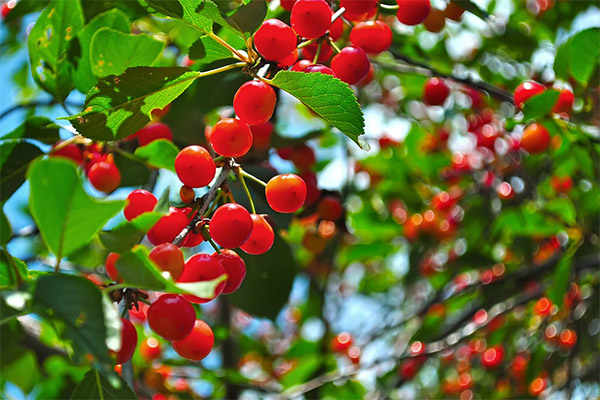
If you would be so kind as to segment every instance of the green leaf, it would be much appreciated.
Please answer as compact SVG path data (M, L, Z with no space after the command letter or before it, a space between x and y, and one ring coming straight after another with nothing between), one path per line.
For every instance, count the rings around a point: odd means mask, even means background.
M96 370L92 369L87 372L82 380L76 387L71 395L71 399L116 400L128 400L137 398L133 391L129 388L122 378L118 377L117 381L117 387L113 386L105 377Z
M56 158L51 158L38 161L31 166L28 172L28 178L30 182L30 196L29 205L33 217L47 246L59 259L68 255L78 248L89 242L93 237L106 223L113 216L122 209L125 201L99 201L88 196L83 189L81 179L74 164L69 161Z
M212 32L213 21L223 26L227 25L216 4L209 0L178 0L182 7L183 14L180 16L184 21L189 23L198 28L205 33Z
M317 354L308 354L297 359L297 363L294 368L283 376L280 382L284 388L289 388L293 386L304 382L309 379L317 371L321 364L321 357Z
M10 223L7 218L3 210L0 210L0 246L4 246L7 244L11 237L12 233L12 229Z
M348 85L340 80L329 75L286 71L280 71L269 83L291 94L315 112L331 125L338 129L364 149L368 149L368 145L358 138L364 133L364 118L356 97Z
M21 260L11 256L6 250L0 250L0 289L14 288L18 283L18 273L23 280L28 279L28 273L26 264Z
M573 203L570 199L566 198L557 198L546 203L545 208L570 225L575 224L576 220L577 212Z
M170 141L164 139L160 139L151 142L145 146L136 148L134 155L142 159L148 164L157 168L163 168L175 172L174 165L175 159L180 150Z
M99 238L103 246L110 251L118 253L122 253L129 250L141 241L146 233L164 214L157 212L150 212L140 215L131 221L127 221L123 223L111 230L102 232L99 234Z
M30 143L24 142L4 142L0 144L0 185L2 189L0 192L0 202L4 203L25 181L26 172L28 164L44 153L38 147Z
M600 35L600 28L592 28L582 31L573 37L571 45L571 55L573 56L570 61L570 71L572 76L583 85L587 86L588 81L597 68L599 63L600 53L599 39Z
M191 45L189 49L189 58L195 61L199 61L203 64L208 64L218 60L233 59L231 52L216 42L211 38L207 36L202 36Z
M565 293L566 293L569 287L572 262L572 258L568 257L563 257L556 266L554 272L552 282L548 290L548 297L552 302L562 308Z
M87 95L83 112L67 118L81 135L98 140L114 140L123 138L136 132L150 122L152 110L164 108L176 98L198 77L198 73L182 67L136 67L127 69L120 77L113 76L102 79Z
M39 375L37 358L34 352L30 350L28 350L19 358L9 365L2 369L3 378L17 385L26 394L31 392L39 381Z
M83 26L83 16L80 1L58 0L52 0L39 17L28 38L28 45L32 74L38 85L62 102L73 88L73 81L71 77L72 66L67 56L67 50L70 42Z
M552 89L548 89L542 93L534 96L527 100L524 104L523 109L525 120L537 119L546 115L550 114L550 113L556 102L560 93L559 91Z
M46 144L53 144L60 140L59 131L60 126L54 123L49 118L38 116L28 116L20 126L9 133L3 136L0 140L15 139L31 139L39 141Z
M230 26L242 33L251 35L260 27L266 16L267 12L267 1L253 1L248 4L240 7L229 17L226 19Z
M547 237L557 233L564 228L562 225L548 218L536 210L527 207L523 207L519 209L512 209L504 211L494 222L492 226L492 231L494 235L501 233L512 237L517 236L529 236L538 235L543 237Z
M121 75L127 68L140 66L149 65L157 58L164 48L164 42L159 41L147 35L136 35L124 33L110 28L101 28L94 35L91 42L90 53L90 58L91 68L95 76L102 78L111 75Z

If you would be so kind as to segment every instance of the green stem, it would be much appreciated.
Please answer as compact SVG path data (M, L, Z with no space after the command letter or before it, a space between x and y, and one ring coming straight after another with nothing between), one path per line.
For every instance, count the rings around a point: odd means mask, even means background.
M102 386L100 380L99 372L95 369L94 370L94 371L96 379L97 389L98 387L99 398L100 400L104 400L104 396Z
M243 55L224 40L214 33L209 31L208 36L210 37L222 46L226 48L234 54L239 60L244 61L244 65L249 62L248 58Z
M260 184L265 187L267 186L267 183L256 177L251 174L250 174L243 170L240 170L240 174L244 176L244 177L252 180L255 182Z
M204 214L203 217L206 217L211 214L214 209L218 203L223 193L221 189L220 188L213 202L209 208Z
M301 44L297 46L297 49L301 49L310 45L314 43L316 39L311 39L306 41L301 43Z
M238 174L240 182L241 183L248 198L251 208L252 214L256 214L255 206L252 197L244 179L244 175L241 172Z
M211 245L217 253L217 254L221 254L221 252L219 248L210 235L209 231L206 225L202 227L202 233L204 237Z
M330 45L334 50L336 53L337 54L341 52L341 51L337 45L335 43L329 36L328 39Z
M216 74L227 71L232 69L246 66L246 62L240 62L232 64L231 64L211 70L199 72L195 73L197 77L202 77Z
M317 64L317 62L321 52L323 42L324 41L320 40L318 46L318 47L312 62L313 64Z

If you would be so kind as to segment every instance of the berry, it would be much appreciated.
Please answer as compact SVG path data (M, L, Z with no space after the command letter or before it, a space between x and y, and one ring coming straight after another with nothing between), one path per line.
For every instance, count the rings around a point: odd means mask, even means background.
M157 118L160 119L167 115L170 110L171 106L171 104L167 104L164 108L160 109L161 108L157 108L153 110L152 109L151 115L153 118Z
M134 353L137 343L137 332L133 324L128 320L122 318L121 342L121 346L116 355L116 364L122 364L129 361L132 357Z
M293 66L291 70L292 71L300 72L304 72L306 68L314 64L309 60L304 59L296 62Z
M93 164L88 173L88 178L93 187L102 192L109 193L115 190L119 186L121 179L121 175L119 170L110 156L104 161L100 161Z
M338 220L341 216L343 212L343 208L341 202L337 197L332 195L328 195L323 197L319 202L317 207L317 211L321 219L332 221Z
M179 247L171 243L163 243L151 249L153 250L149 254L149 258L158 266L160 270L169 272L172 278L176 280L180 277L183 271L185 262L183 254Z
M270 144L270 138L272 134L274 128L272 123L268 122L258 125L251 125L250 127L252 134L253 140L252 147L259 149L264 150L268 149Z
M226 118L219 121L212 129L210 137L210 144L216 153L225 157L240 157L247 153L251 147L252 143L252 134L249 126L244 122L238 119L230 118Z
M547 385L545 378L537 377L530 384L528 390L530 395L536 397L540 394L546 389Z
M461 19L462 15L465 11L465 9L457 3L454 1L450 1L444 11L446 18L450 19L457 22Z
M195 194L194 189L188 186L184 185L180 188L180 197L182 201L183 202L187 204L192 202L195 198Z
M116 282L121 280L118 274L118 270L116 268L116 263L120 257L120 255L116 253L112 252L108 254L108 255L105 262L105 266L107 275L114 281Z
M403 361L399 368L399 372L401 376L404 380L410 380L417 374L421 367L423 362L419 356L414 358L410 358Z
M61 140L52 146L52 149L49 154L50 157L60 157L72 160L74 162L78 165L83 163L83 155L81 150L78 145L74 144L69 144L64 146L57 150L53 150L63 142Z
M196 314L193 306L185 299L182 296L174 294L164 294L151 304L147 312L147 318L150 328L157 334L167 340L171 341L184 339L191 331L194 325Z
M309 39L317 38L325 34L328 30L331 24L332 11L326 1L322 0L297 0L294 5L291 14L290 20L293 30L300 36Z
M299 55L298 49L294 49L289 55L279 61L278 64L283 67L288 67L294 65L298 59Z
M573 92L567 89L561 90L558 98L551 112L558 113L563 113L569 115L572 111L574 100L574 96Z
M143 358L148 362L150 362L160 357L162 350L160 342L154 337L150 337L140 343L140 353Z
M243 84L237 91L234 97L233 105L236 115L243 121L250 125L257 125L267 122L271 117L274 111L276 103L276 96L275 92L271 86L259 80L253 80Z
M316 174L310 171L306 171L299 175L304 181L306 185L307 189L307 194L305 202L305 205L311 205L319 199L320 195L320 191L317 184L317 179Z
M263 23L254 36L254 43L259 53L266 59L270 61L278 61L285 58L296 48L297 42L296 36L292 28L283 22L277 19L269 19L263 22Z
M442 106L450 93L450 89L443 80L434 77L427 80L424 86L423 98L426 104L434 106Z
M280 0L280 3L281 7L288 11L292 11L294 5L296 1L297 0Z
M343 332L333 337L330 343L330 347L333 352L343 353L347 351L353 344L353 340L352 335L347 332Z
M571 177L567 176L561 177L556 175L551 177L551 182L552 186L557 193L568 193L571 189L573 185L573 181Z
M500 345L496 345L485 350L482 355L481 358L482 365L487 369L492 369L498 367L501 363L503 359L504 355L504 348Z
M316 64L308 66L304 70L304 72L309 73L318 73L327 74L336 77L336 76L333 70L321 64Z
M333 58L331 62L331 67L337 77L348 84L356 84L368 74L370 67L370 63L364 50L353 47L345 47L335 56Z
M182 242L182 247L188 247L188 248L197 246L205 240L203 235L201 234L203 233L197 233L192 230L192 231L188 233L183 243Z
M334 41L337 41L343 34L344 28L342 18L338 18L330 25L329 30L329 34L330 38Z
M144 146L156 140L163 139L167 140L172 141L173 137L171 129L166 124L162 123L154 123L146 126L131 136L132 138L137 136L140 146Z
M559 342L562 347L567 348L571 348L576 344L577 340L577 336L576 332L570 329L564 329L560 334L559 338Z
M514 101L515 105L518 109L522 108L524 103L530 98L536 95L540 94L546 90L545 86L541 85L541 84L534 81L525 81L516 88L514 92Z
M246 274L246 266L244 261L238 254L233 251L228 249L223 249L220 254L214 253L213 257L220 261L228 277L227 278L225 286L223 290L223 294L229 294L234 292L241 286Z
M184 339L173 342L172 343L173 348L180 356L193 361L199 361L206 357L212 350L214 343L214 335L210 327L204 322L200 320L196 320L190 334Z
M130 221L142 214L153 210L157 203L156 197L151 193L145 190L141 189L137 189L132 192L128 195L126 204L124 208L124 215L127 220Z
M244 245L239 247L248 254L257 255L262 254L268 251L272 247L274 240L274 233L272 228L270 225L262 215L255 214L251 214L253 225L252 233Z
M333 48L326 42L322 42L321 47L318 58L317 58L316 62L323 63L330 59L333 54ZM312 43L302 49L302 54L305 59L313 61L314 60L318 50L318 43Z
M546 316L550 314L552 310L553 305L551 301L546 297L541 297L536 303L534 307L534 313L540 316Z
M542 124L533 123L526 127L523 133L520 144L522 148L531 154L537 154L545 151L548 147L550 145L551 139L550 135L548 131Z
M343 7L350 13L355 14L362 14L367 12L374 8L377 4L377 0L340 0L340 8Z
M436 33L440 32L445 26L445 12L435 8L432 8L428 16L423 22L424 28L431 32Z
M219 207L215 212L211 220L209 229L212 239L218 244L223 247L230 248L235 248L240 246L247 241L251 234L253 226L252 219L248 211L241 205L234 203L228 203Z
M147 236L149 241L156 246L163 243L172 242L179 233L187 226L189 222L185 211L177 208L171 207L168 214L164 216L148 231Z
M184 185L194 188L202 187L207 185L211 182L215 175L216 167L210 155L206 149L197 145L191 145L181 150L175 160L175 170L178 177Z
M207 254L196 254L188 259L185 265L183 273L180 277L177 282L190 282L211 281L225 274L225 271L221 263L215 258ZM215 289L214 294L211 298L203 298L192 295L184 295L184 298L193 303L199 304L209 302L221 294L225 286L225 281L219 283Z
M306 185L303 179L294 174L283 174L272 177L267 184L265 191L267 201L272 209L278 212L285 213L291 213L296 211L303 206L306 199L307 191Z
M392 31L388 25L381 21L367 21L365 22L360 22L353 27L350 33L350 40L354 46L362 49L369 54L378 54L386 50L391 46L392 40Z
M406 25L416 25L422 23L426 19L430 12L431 8L430 0L396 0L398 5L397 18L400 22Z

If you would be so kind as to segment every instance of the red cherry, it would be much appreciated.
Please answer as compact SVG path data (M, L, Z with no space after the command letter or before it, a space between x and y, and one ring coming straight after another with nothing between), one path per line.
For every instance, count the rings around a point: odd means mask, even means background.
M108 254L108 255L105 262L105 266L107 275L114 281L116 282L121 280L118 274L118 272L116 268L116 263L120 256L119 254L112 252Z
M347 351L353 344L353 339L352 335L347 332L343 332L333 337L330 343L330 347L333 352L343 353Z
M536 303L534 309L534 313L540 316L546 316L550 314L552 310L553 305L551 301L546 297L541 297Z
M150 328L157 334L169 341L180 340L189 335L194 325L196 314L193 306L185 299L181 296L174 294L164 294L151 304L147 312L147 318Z
M545 379L541 377L536 377L530 384L528 390L530 395L536 397L540 394L546 389L547 385L547 383Z
M272 228L270 225L262 215L255 214L251 214L253 222L253 227L252 232L246 243L239 247L248 254L257 255L262 254L268 251L272 247L274 240L274 233Z
M189 248L197 246L205 240L204 236L200 233L196 233L192 231L187 234L187 235L183 243L182 242L182 247L187 247Z
M369 70L369 71L365 77L360 80L357 84L357 85L361 86L365 86L371 82L373 80L375 72L373 65L371 63Z
M502 362L504 355L504 348L500 345L496 345L485 350L482 355L481 358L482 365L487 369L492 369L498 367Z
M162 123L153 123L146 126L131 136L130 138L137 137L139 142L140 146L144 146L156 140L160 139L164 139L172 141L173 137L171 129L166 124Z
M268 203L273 210L283 213L291 213L296 211L301 207L302 207L306 199L307 190L304 180L295 174L283 174L272 177L267 184L265 192Z
M365 22L360 22L353 27L350 33L350 40L354 46L362 49L369 54L378 54L386 50L391 46L392 40L392 31L388 25L381 21L367 21Z
M180 197L183 203L191 203L195 198L195 194L194 189L188 186L184 185L180 188Z
M296 48L297 42L296 36L292 28L283 22L277 19L267 19L254 35L254 43L259 53L266 59L270 61L278 61L285 58Z
M212 129L210 137L210 144L216 153L225 157L240 157L247 153L251 147L252 143L252 134L249 126L244 122L238 119L230 118L226 118L219 121Z
M63 142L61 140L52 146L52 150L49 154L50 157L60 157L72 160L74 162L78 165L83 162L83 155L81 150L78 145L74 144L69 144L64 146L57 150L53 150Z
M258 125L251 125L250 128L252 133L253 139L252 147L259 149L264 150L269 149L270 143L270 138L272 134L274 128L272 122L268 122Z
M164 108L161 109L157 108L153 110L152 110L151 114L153 118L158 118L158 119L162 118L167 115L170 110L171 106L171 104L167 104Z
M367 20L373 19L377 13L378 9L378 7L374 7L363 13L357 13L345 12L344 15L344 19L345 19L352 22L359 22Z
M149 307L146 303L138 302L138 308L134 307L132 307L129 311L129 315L134 323L143 323L146 319L146 314Z
M421 357L414 357L416 358L411 358L404 360L400 366L399 372L401 376L404 380L410 380L417 374L421 367L423 362Z
M172 242L179 233L188 225L189 221L185 211L171 207L168 214L164 216L148 231L147 236L151 243L156 246L163 243Z
M550 135L548 131L543 125L537 123L533 123L526 127L523 133L520 144L521 148L525 149L528 153L533 154L537 154L545 151L548 147L550 145L551 139Z
M175 160L175 169L178 177L184 185L194 188L202 187L208 185L214 177L216 170L214 162L206 149L197 145L193 145L185 148L180 151Z
M282 158L284 160L290 160L292 152L292 148L290 147L282 147L277 149L277 153L281 159Z
M180 277L177 282L190 282L211 281L225 274L225 271L221 263L215 258L207 254L196 254L186 261L183 273ZM219 283L215 290L214 296L210 298L202 298L192 295L184 295L184 298L193 303L199 304L208 302L212 300L222 293L226 283L224 281Z
M304 72L306 68L312 65L313 65L311 61L306 59L304 60L300 60L294 64L294 65L291 70L291 71Z
M400 22L406 25L416 25L422 23L426 19L430 12L431 8L430 0L396 0L398 5L397 18Z
M365 13L370 10L377 5L378 1L376 0L340 0L340 8L343 7L350 13L355 14L360 14Z
M331 67L337 77L348 84L356 84L368 74L370 67L370 63L364 50L353 47L345 47L335 56L333 58L331 62Z
M102 192L109 193L115 190L119 186L121 179L121 175L119 170L112 160L112 157L108 157L105 161L96 162L90 169L88 173L88 178L93 187Z
M561 346L567 348L571 348L576 344L577 340L577 336L576 332L570 329L564 329L560 334L559 338L559 342Z
M333 54L333 48L326 42L322 42L321 46L321 50L317 59L317 63L323 63L330 59ZM308 60L313 61L317 53L318 49L318 43L312 43L302 49L302 56Z
M457 3L455 1L451 1L451 2L447 4L446 8L444 11L446 18L450 19L457 22L461 19L462 15L465 11L465 9Z
M196 320L193 328L190 334L185 338L181 340L173 342L172 343L173 348L180 356L193 361L199 361L206 357L212 350L214 343L214 335L210 327L204 322L200 320Z
M505 200L513 198L515 194L511 184L507 182L502 182L496 189L496 191L500 199L504 199Z
M317 207L317 211L321 219L332 221L337 221L341 216L343 212L343 208L341 202L337 197L332 195L328 195L323 197L319 202Z
M320 191L318 187L316 174L310 171L306 171L299 175L304 181L306 185L307 189L307 194L305 202L307 206L312 204L318 200L320 196Z
M160 270L169 272L172 278L176 280L180 277L183 271L185 262L183 254L179 247L171 243L163 243L153 248L148 257L158 266Z
M563 113L569 115L572 111L574 100L574 96L573 92L567 89L561 90L558 98L551 112L558 113Z
M300 171L301 171L310 169L316 162L315 154L313 149L305 144L301 144L292 148L290 153L289 158ZM309 67L306 71L308 72ZM327 68L326 66L322 68Z
M234 203L228 203L219 207L212 216L209 228L210 234L213 240L222 247L229 248L235 248L240 246L246 242L250 236L253 226L252 219L248 211L241 205Z
M276 96L275 92L271 86L259 80L253 80L243 84L237 91L234 97L233 105L236 115L243 121L250 125L257 125L267 122L273 114L276 103Z
M129 221L144 213L152 211L157 203L156 197L151 193L145 190L141 189L137 189L132 192L128 195L126 204L124 208L124 214L125 218Z
M424 90L423 95L425 103L429 105L442 106L450 93L450 89L443 80L434 77L427 80L424 86Z
M328 30L331 24L332 11L326 1L322 0L297 0L294 5L291 14L290 20L293 30L300 36L309 39L317 38L325 34Z
M121 342L121 346L117 353L116 360L116 364L122 364L129 361L132 357L134 353L137 343L137 332L133 324L128 320L122 318Z
M556 176L552 176L551 179L551 183L554 189L557 193L567 193L571 190L573 185L573 181L571 177L567 176L562 177Z
M298 49L294 49L289 55L282 59L278 61L279 66L288 67L294 65L298 59L299 55Z
M361 351L359 347L357 346L353 346L348 349L347 353L348 357L353 364L356 365L360 364L360 357Z
M220 254L214 253L212 256L219 260L223 266L228 277L227 278L225 286L223 290L223 294L229 294L234 292L241 286L246 274L246 266L244 261L238 254L231 250L227 249L223 249Z
M437 33L441 31L445 26L445 20L446 16L444 11L432 7L428 16L423 22L424 28L430 32Z
M161 344L157 339L153 337L149 337L140 343L140 353L143 358L148 362L150 362L160 357L162 350Z
M16 1L5 1L2 5L0 13L3 19L4 19L8 16L11 11L15 6L16 5Z
M525 81L520 84L514 91L514 101L515 105L518 109L522 108L524 103L530 98L536 95L543 93L546 89L546 87L534 81Z
M316 64L306 67L305 71L303 72L310 73L318 73L327 74L336 77L336 76L333 70L321 64Z
M333 41L337 41L343 34L344 28L342 18L338 18L330 25L329 30L329 35L330 37Z

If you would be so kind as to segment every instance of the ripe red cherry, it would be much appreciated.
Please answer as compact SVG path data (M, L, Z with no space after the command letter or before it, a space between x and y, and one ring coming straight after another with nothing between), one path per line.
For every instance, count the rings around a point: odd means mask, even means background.
M311 205L319 199L320 195L320 191L318 187L317 177L315 173L311 171L306 171L299 175L304 181L306 185L307 189L307 195L305 205Z
M437 33L441 31L445 26L445 20L446 16L444 11L432 7L428 16L423 22L424 28L430 32Z
M292 11L294 5L296 1L297 0L280 0L280 3L281 7L288 11Z
M270 138L272 134L274 128L272 122L268 122L258 125L251 125L250 128L252 132L253 140L252 146L257 149L265 150L269 148L270 142Z
M438 106L442 106L450 93L450 89L443 80L434 77L427 80L424 86L424 90L423 95L425 103L429 105Z
M399 369L399 373L404 380L409 380L413 378L417 374L421 367L423 363L421 357L417 357L413 358L410 358L403 361Z
M88 178L93 187L102 192L109 193L115 190L119 186L121 179L121 175L119 170L110 156L104 161L95 162L88 172Z
M262 215L255 214L251 214L253 225L252 233L244 245L239 247L248 254L257 255L262 254L268 251L272 247L274 240L274 233L272 228L270 225Z
M317 59L317 63L323 63L330 59L333 54L333 48L326 42L322 42L321 46L321 50ZM318 49L318 43L312 43L302 49L302 56L308 60L313 61L317 53Z
M573 183L572 177L566 176L561 177L556 175L551 177L551 182L552 186L557 193L567 193L571 190Z
M330 347L332 351L340 353L345 352L353 345L353 340L352 335L347 332L343 332L333 337L330 343Z
M198 245L204 241L205 239L202 233L197 233L193 231L192 231L187 234L187 235L182 244L182 247L187 247L189 248L194 247Z
M450 19L457 22L461 19L462 15L465 11L465 9L457 3L455 1L451 1L451 2L447 4L446 8L444 11L446 18Z
M329 35L330 37L333 41L337 41L343 34L344 28L342 18L338 18L330 25L329 30Z
M228 277L225 286L223 290L223 294L229 294L234 292L241 286L246 274L246 266L244 261L238 254L233 251L228 249L223 249L220 254L214 253L213 257L220 261Z
M79 165L83 162L83 155L81 150L78 145L74 144L69 144L64 146L57 150L53 150L63 142L61 140L52 146L52 150L49 154L50 157L60 157L72 160L74 162Z
M564 329L560 334L559 338L559 342L562 347L569 348L573 347L576 344L577 340L577 336L576 332L570 329Z
M327 74L336 77L335 72L328 67L327 67L321 64L316 64L308 66L304 70L304 72L309 73L318 73Z
M141 189L137 189L132 192L128 195L126 204L124 208L124 215L127 220L130 221L142 214L153 210L157 202L156 197L151 193L145 190Z
M496 345L485 350L482 355L481 358L482 365L487 369L492 369L498 367L502 362L504 355L504 348L500 345Z
M524 103L530 98L536 95L540 94L546 90L545 86L544 86L537 82L533 81L525 81L520 84L514 91L514 101L515 105L518 109L522 108Z
M191 203L195 198L195 194L194 189L189 187L190 186L183 185L180 189L180 197L183 203Z
M396 0L398 5L397 18L400 22L406 25L416 25L422 23L426 19L430 12L431 8L430 0Z
M166 124L162 123L155 123L148 125L136 132L132 137L137 137L139 142L140 146L144 146L156 140L160 139L164 139L172 141L173 137L171 129Z
M178 282L190 282L211 281L225 274L225 271L221 263L215 258L207 254L196 254L186 261L183 273L178 280ZM225 281L219 283L215 290L214 296L210 298L202 298L192 295L184 295L184 298L193 303L199 304L209 302L221 294L225 286Z
M185 148L180 151L175 160L175 170L181 182L187 186L194 188L202 187L208 185L214 177L216 170L215 164L207 150L200 146L196 145L192 145Z
M537 377L531 382L529 386L528 391L531 396L536 397L546 389L547 385L547 383L545 379L541 377Z
M169 272L172 278L176 280L180 277L183 271L185 262L183 254L179 247L171 243L163 243L151 249L153 250L149 254L149 258L163 271Z
M116 268L116 263L118 260L120 256L119 254L112 252L108 254L108 255L105 262L105 266L107 275L114 281L117 282L117 281L121 281L121 279L118 274L118 270Z
M238 119L230 118L226 118L219 121L212 129L210 137L210 144L216 153L225 157L240 157L247 153L251 147L252 143L252 134L249 126L244 122Z
M331 195L327 195L322 198L319 202L317 207L317 211L321 219L325 220L334 221L338 220L341 216L343 211L342 205L339 199L335 196Z
M189 335L194 325L196 314L193 306L185 299L181 296L174 294L164 294L151 304L147 312L147 318L150 328L158 335L169 341L180 340Z
M307 191L306 185L303 179L294 174L282 174L274 177L268 182L265 191L267 201L273 210L283 213L291 213L296 211L301 207L302 207L306 199Z
M364 50L353 47L345 47L335 56L333 58L331 62L331 67L337 77L348 84L356 84L368 74L370 67L370 63Z
M148 362L154 361L156 359L160 357L162 350L161 344L157 339L153 337L149 337L140 343L140 353L143 358Z
M243 84L237 91L234 97L233 105L236 115L243 121L250 125L257 125L267 122L271 117L274 111L276 103L276 96L275 92L271 86L259 80L253 80Z
M355 14L361 14L365 13L370 10L377 5L377 0L340 0L340 8L343 7L350 13Z
M253 226L252 219L248 211L241 205L234 203L228 203L219 207L214 213L209 226L210 235L215 242L221 246L227 248L235 248L240 246L246 242L250 236Z
M211 328L204 322L200 320L196 320L193 328L190 334L184 339L172 342L172 347L180 356L193 361L199 361L206 357L212 350L214 343L214 335Z
M304 72L306 68L312 65L313 65L311 61L306 59L302 59L304 60L299 60L299 61L295 63L291 70L291 71Z
M534 313L540 316L546 316L550 314L552 310L553 305L551 301L546 297L541 297L536 303L534 307Z
M288 67L294 65L298 59L299 55L298 49L294 49L290 54L283 59L279 60L278 64L283 67Z
M297 0L294 5L291 14L290 20L293 30L300 36L309 39L317 38L325 34L328 30L331 24L332 11L328 4L323 0Z
M121 346L117 353L116 358L116 364L122 364L130 360L131 360L137 344L137 332L133 324L128 320L122 318L121 342Z
M550 134L546 128L542 124L533 123L525 128L522 138L520 143L521 147L531 154L537 154L542 152L546 150L550 144L551 140Z
M296 36L292 28L283 22L277 19L267 19L254 35L254 43L259 53L266 59L270 61L278 61L285 58L296 48L297 42Z
M186 227L189 222L185 211L171 207L168 214L164 216L148 231L147 236L151 243L156 246L162 243L172 242L179 233Z
M574 100L574 96L573 92L567 89L561 90L558 98L551 112L558 113L563 113L569 115L572 111Z
M392 40L392 31L388 25L381 21L367 21L365 22L360 22L353 27L350 33L350 40L354 46L362 49L369 54L378 54L386 50L391 46Z

